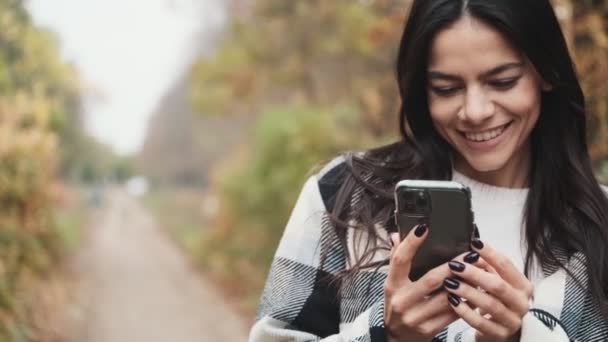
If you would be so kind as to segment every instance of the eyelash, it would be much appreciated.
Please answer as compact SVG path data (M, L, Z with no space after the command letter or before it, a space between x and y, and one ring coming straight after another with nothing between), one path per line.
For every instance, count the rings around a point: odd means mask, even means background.
M459 89L460 91L460 87L447 87L439 88L433 87L432 90L438 95L444 97L448 97L455 94Z
M510 89L516 84L519 79L519 77L515 78L507 79L490 82L489 83L490 85L500 90L506 90Z
M489 82L489 84L496 89L501 90L510 90L516 84L519 79L519 77L514 78L501 80ZM440 96L447 97L453 95L463 87L432 87L433 92Z

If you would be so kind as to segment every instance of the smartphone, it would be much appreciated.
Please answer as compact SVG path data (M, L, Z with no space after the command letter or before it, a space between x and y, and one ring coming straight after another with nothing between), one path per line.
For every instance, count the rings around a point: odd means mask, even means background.
M425 273L463 253L469 251L474 232L474 215L471 205L471 193L469 188L457 182L446 181L402 180L395 186L395 221L402 240L413 228L420 224L427 224L429 228L428 236L418 250L413 259L409 278L414 281L422 277Z

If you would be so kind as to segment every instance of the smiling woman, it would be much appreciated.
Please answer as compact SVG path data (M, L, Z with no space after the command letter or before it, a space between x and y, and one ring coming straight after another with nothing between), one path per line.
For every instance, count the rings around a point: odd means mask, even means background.
M393 144L368 151L339 156L306 182L277 250L250 339L254 341L537 341L607 341L608 337L608 198L593 175L587 145L585 101L563 34L549 0L414 0L401 42L397 70L402 106L399 114L401 139ZM471 251L437 267L413 281L408 275L419 248L438 226L397 227L410 232L402 241L395 231L393 188L402 179L457 181L471 189L477 234L470 247Z
M530 146L529 135L536 124L541 110L541 89L549 90L550 86L542 80L529 60L519 52L493 27L469 15L454 23L447 29L437 34L431 48L428 78L429 98L429 110L436 130L457 152L454 156L454 167L465 174L488 183L508 187L527 187L527 172L529 168Z

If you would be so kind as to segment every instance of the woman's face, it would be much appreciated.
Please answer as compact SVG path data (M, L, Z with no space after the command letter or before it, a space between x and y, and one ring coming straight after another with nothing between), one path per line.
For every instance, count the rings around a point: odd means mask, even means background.
M529 166L529 136L540 115L542 81L529 61L517 51L511 45L498 31L481 21L465 16L449 27L438 33L432 43L428 73L428 97L430 114L436 130L455 149L454 165L457 170L473 176L494 175L489 179L503 179L506 172L511 178Z

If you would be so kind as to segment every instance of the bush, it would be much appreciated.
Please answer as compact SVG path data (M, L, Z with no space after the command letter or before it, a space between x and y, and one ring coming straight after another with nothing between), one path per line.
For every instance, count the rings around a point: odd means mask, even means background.
M348 148L353 148L352 141L358 141L363 145L366 139L357 120L358 115L347 108L339 108L334 112L316 108L286 109L279 108L263 113L256 125L252 144L236 157L215 170L212 183L213 192L220 198L220 211L204 236L201 248L200 260L206 266L234 283L236 290L249 297L251 305L256 302L271 261L293 205L305 180L311 173L311 165L319 165Z

